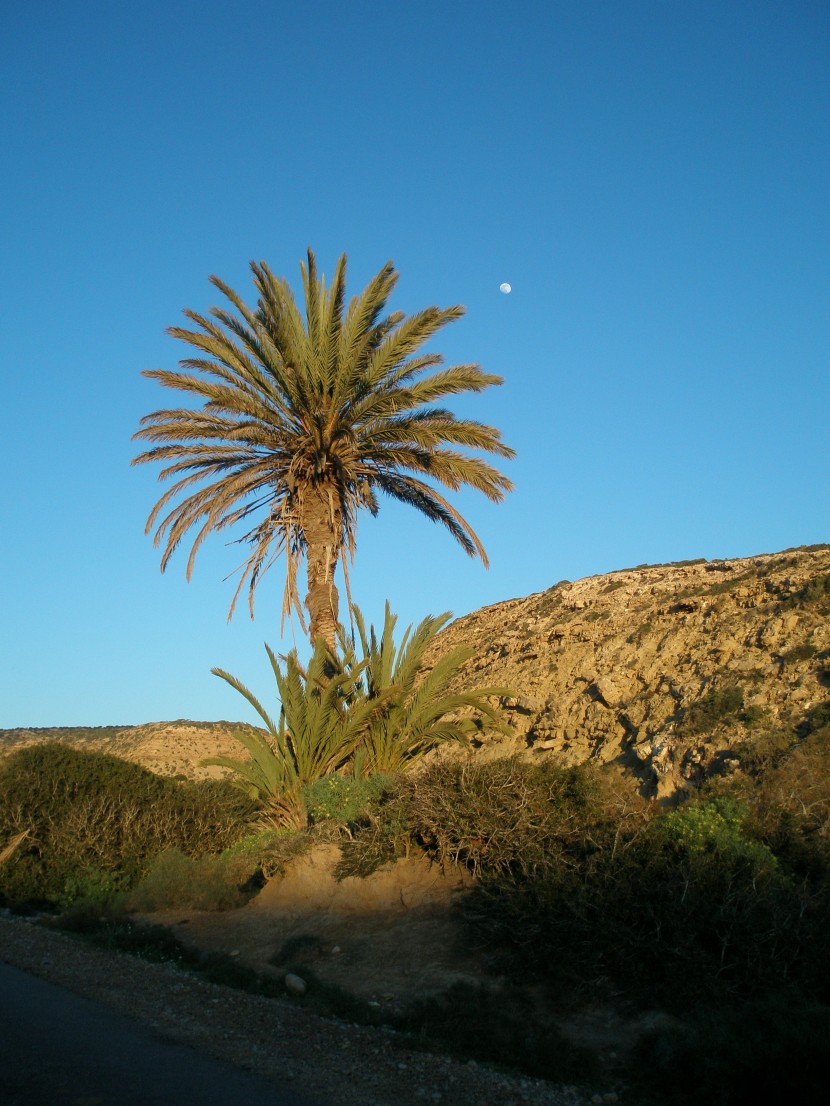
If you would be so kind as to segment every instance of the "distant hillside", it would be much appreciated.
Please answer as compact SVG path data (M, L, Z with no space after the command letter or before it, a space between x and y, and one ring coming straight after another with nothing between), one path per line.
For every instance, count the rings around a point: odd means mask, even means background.
M612 762L640 779L645 791L663 798L715 771L738 771L735 746L767 739L775 729L806 729L820 716L830 721L830 545L741 559L638 567L571 582L564 581L538 594L493 605L456 620L440 636L436 645L443 650L463 643L475 649L458 686L499 685L516 690L505 702L518 736L511 745L483 735L483 752L502 753L512 747L565 763Z
M637 779L645 792L664 798L714 772L739 771L741 758L736 751L767 740L777 730L797 733L830 715L830 545L741 559L638 567L572 582L564 581L538 594L493 605L456 620L436 640L442 651L461 644L472 646L475 654L462 671L459 686L500 685L515 691L503 700L517 736L506 741L484 732L478 744L483 756L519 751L569 764L593 760L612 762ZM108 752L142 764L161 774L201 778L223 774L221 769L198 767L205 756L244 754L233 733L240 723L177 721L129 727L0 730L0 756L29 743L61 740Z
M226 770L215 767L199 767L201 759L212 756L244 756L244 748L232 737L235 730L252 728L243 723L178 720L170 722L158 722L139 726L69 727L0 730L0 757L28 745L46 742L62 742L88 749L106 752L140 764L162 775L173 776L182 775L192 779L219 778L227 774Z

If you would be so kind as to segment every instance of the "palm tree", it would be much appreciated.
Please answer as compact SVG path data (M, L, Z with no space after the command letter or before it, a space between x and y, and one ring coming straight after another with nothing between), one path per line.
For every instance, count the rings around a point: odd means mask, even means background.
M346 305L346 254L338 259L330 289L318 274L312 250L301 267L306 312L304 320L286 279L275 277L265 263L250 263L259 300L253 310L219 277L210 277L235 310L212 306L208 318L187 309L184 314L198 329L170 328L169 333L197 351L180 362L183 371L149 370L144 375L203 400L201 408L164 408L144 417L136 437L156 444L134 460L163 462L159 478L175 481L154 507L146 524L157 546L163 541L162 571L184 536L196 528L186 572L189 580L197 550L209 533L243 523L249 528L237 539L248 551L228 617L247 581L252 617L255 590L264 572L283 553L288 564L282 617L294 610L306 628L297 590L298 566L304 555L307 568L307 606L312 644L321 636L334 652L338 625L338 595L333 576L340 561L348 587L347 564L354 556L359 509L377 514L379 492L415 507L428 518L444 525L467 553L488 564L484 548L470 525L437 489L471 486L496 502L513 486L507 477L469 449L512 458L497 429L455 415L434 403L449 395L480 391L503 381L472 363L445 367L439 354L418 351L440 328L463 315L463 307L429 307L413 315L384 311L398 278L391 261Z

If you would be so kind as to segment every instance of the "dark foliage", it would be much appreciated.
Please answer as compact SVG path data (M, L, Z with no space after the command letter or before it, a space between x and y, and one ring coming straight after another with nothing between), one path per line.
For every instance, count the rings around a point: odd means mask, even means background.
M756 1106L758 1102L805 1103L820 1101L830 1081L830 1007L775 996L740 1005L701 1009L681 1023L658 1032L641 1043L633 1065L634 1079L645 1101L666 1106L698 1106L701 1102L717 1106Z
M689 708L683 720L683 729L690 734L699 734L712 729L719 723L735 716L744 708L744 694L742 688L733 684L723 687L715 687Z
M399 1028L412 1034L425 1045L437 1046L458 1055L508 1067L518 1066L529 1074L546 1079L587 1081L596 1071L596 1057L587 1049L574 1044L563 1035L550 1011L537 1002L529 990L513 986L489 987L458 982L442 995L421 1000L395 1021Z
M29 833L10 859L0 867L0 902L13 907L65 907L87 900L104 901L134 885L151 860L169 846L193 856L220 851L238 838L252 807L238 792L221 782L194 783L164 779L141 767L109 755L57 744L27 747L0 762L0 840L8 840L24 830Z

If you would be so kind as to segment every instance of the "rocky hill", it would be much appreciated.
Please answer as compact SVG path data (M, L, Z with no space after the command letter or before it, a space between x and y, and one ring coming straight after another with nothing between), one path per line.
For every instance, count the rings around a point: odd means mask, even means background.
M614 763L636 779L644 792L662 799L713 772L737 769L735 748L779 728L808 724L811 712L830 709L830 545L744 559L637 567L572 582L564 581L540 593L490 606L454 621L437 639L442 651L463 643L474 649L459 682L465 686L499 685L513 692L502 700L516 735L508 741L484 732L478 745L483 756L522 751L532 758L552 757L567 765L592 759ZM239 723L177 721L138 726L39 730L0 730L0 755L36 741L62 740L113 753L163 774L201 778L222 773L222 769L198 767L203 757L244 753L232 735Z
M228 774L225 769L200 766L201 759L214 756L244 757L244 750L233 735L235 730L248 728L246 724L227 722L202 722L179 720L135 726L24 728L0 730L0 758L23 747L43 742L61 742L91 750L105 752L142 765L161 775L182 776L193 779L218 778Z
M594 759L615 763L639 779L643 792L663 799L714 771L736 770L733 748L773 729L809 725L811 712L830 711L830 545L744 559L637 567L554 586L544 592L487 607L455 621L439 637L442 650L463 643L475 651L462 672L462 686L503 686L515 692L502 700L517 734L511 746L568 764ZM482 734L482 751L502 754L511 744Z

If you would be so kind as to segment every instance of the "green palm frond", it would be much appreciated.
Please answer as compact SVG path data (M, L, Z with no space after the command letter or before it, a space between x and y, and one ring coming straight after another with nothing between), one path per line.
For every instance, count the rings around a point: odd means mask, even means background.
M383 626L379 634L355 606L352 610L356 633L352 639L341 630L339 655L332 654L320 638L306 666L301 663L295 650L280 658L266 645L281 709L276 722L253 692L235 677L218 667L212 670L246 699L264 724L264 730L234 734L249 755L247 760L219 756L203 762L232 769L237 787L261 802L269 819L281 825L303 826L308 821L303 789L317 780L341 771L357 775L402 772L444 742L463 742L486 722L493 729L510 732L491 699L509 694L506 688L488 687L459 692L449 691L471 651L460 647L442 656L428 668L426 654L434 651L435 637L450 619L449 613L424 618L416 627L407 627L397 645L394 636L397 620L387 601Z
M441 630L451 618L450 612L425 618L414 628L408 626L397 646L393 640L397 619L386 602L383 626L379 636L373 625L367 630L364 617L357 607L352 608L356 632L354 643L342 633L341 642L345 664L355 663L363 667L362 686L367 699L383 701L383 708L373 715L361 748L370 772L399 773L444 742L462 742L478 731L484 721L501 732L510 732L499 709L488 700L510 694L506 688L486 687L452 694L449 689L472 650L458 648L440 657L431 668L427 668L426 657Z

